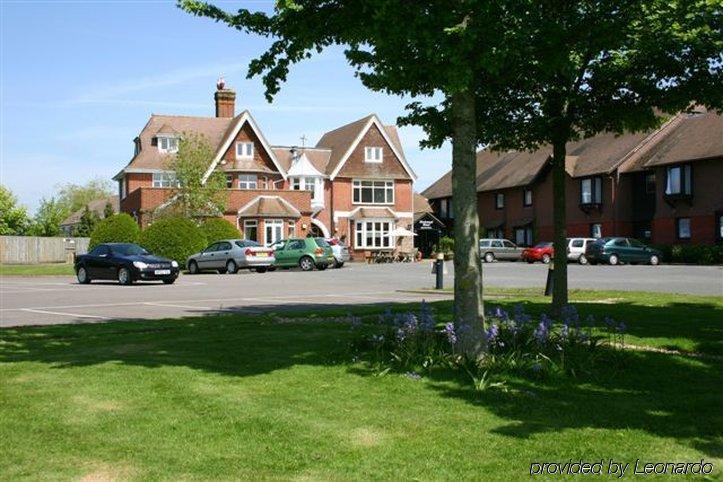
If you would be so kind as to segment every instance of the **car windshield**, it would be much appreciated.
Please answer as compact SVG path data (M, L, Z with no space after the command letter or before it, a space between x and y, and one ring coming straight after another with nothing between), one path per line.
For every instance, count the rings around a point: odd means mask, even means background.
M330 245L324 238L316 237L318 238L314 238L316 242L316 244L320 247L330 247Z
M251 247L258 247L262 246L257 242L252 240L242 240L238 241L235 241L235 243L238 247L242 248Z
M539 243L534 246L536 248L546 248L551 246L553 244L549 242L545 242L543 243Z
M112 250L114 254L124 256L143 255L147 255L149 252L140 246L133 244L121 244L117 245L113 245Z

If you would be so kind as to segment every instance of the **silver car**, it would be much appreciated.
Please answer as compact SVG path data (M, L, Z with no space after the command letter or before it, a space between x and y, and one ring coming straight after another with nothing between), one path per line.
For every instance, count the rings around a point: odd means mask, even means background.
M350 260L350 255L348 247L344 243L340 241L335 238L330 238L325 240L331 247L335 261L334 262L334 268L339 268L343 267L344 263ZM319 239L324 239L322 238L316 238Z
M506 260L515 261L521 259L523 248L519 247L510 241L505 239L480 239L479 246L480 252L480 256L485 262L489 263L498 260Z
M189 257L186 263L189 273L194 274L204 271L216 271L220 273L227 273L234 274L240 269L253 269L257 272L262 273L268 270L275 260L273 249L265 247L254 241L239 239L228 239L214 242L202 251Z

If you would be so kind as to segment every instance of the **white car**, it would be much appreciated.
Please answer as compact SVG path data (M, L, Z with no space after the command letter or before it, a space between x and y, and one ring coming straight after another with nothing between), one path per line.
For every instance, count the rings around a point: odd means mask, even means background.
M331 246L334 258L334 268L341 268L344 264L346 262L350 260L350 255L348 247L343 243L339 240L335 238L331 238L324 240Z
M588 261L585 255L585 253L587 246L597 241L593 238L568 238L568 252L567 256L569 261L575 261L582 265L588 264Z

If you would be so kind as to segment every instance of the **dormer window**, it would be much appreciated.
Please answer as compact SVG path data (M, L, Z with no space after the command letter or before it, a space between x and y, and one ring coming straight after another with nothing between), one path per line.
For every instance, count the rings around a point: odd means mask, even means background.
M236 142L236 159L250 159L254 157L254 146L253 142Z
M165 136L158 136L158 147L159 151L169 153L174 153L178 151L179 140L177 137Z
M372 163L381 163L383 158L383 147L365 147L365 162Z
M580 201L581 205L602 204L602 177L583 178L580 182Z
M690 164L674 166L667 168L667 176L665 194L667 196L688 196L692 195L692 172Z

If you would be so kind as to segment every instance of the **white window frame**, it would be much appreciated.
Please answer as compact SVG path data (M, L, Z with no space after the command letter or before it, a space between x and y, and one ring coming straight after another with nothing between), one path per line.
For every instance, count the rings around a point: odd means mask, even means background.
M157 188L173 188L179 186L179 182L175 177L175 173L171 172L153 172L152 175L152 187Z
M394 249L395 243L395 237L390 234L395 228L395 224L393 220L387 219L365 219L355 221L355 248L359 249L376 250L389 250ZM367 241L371 238L371 244Z
M254 143L246 141L240 141L235 143L235 152L237 160L242 159L252 159L254 156Z
M280 240L284 239L284 221L281 219L264 219L264 241L267 246L272 244ZM270 227L273 231L271 236L269 236L269 231Z
M533 194L532 189L526 188L525 188L523 192L523 207L531 207L533 203Z
M356 179L352 181L352 204L359 205L394 205L395 189L394 180L362 180ZM383 189L384 195L384 202L374 202L375 189ZM363 201L363 191L366 189L371 189L371 202L367 201L368 202Z
M251 190L258 189L258 176L255 174L238 174L238 189L247 190Z
M580 180L580 200L581 204L602 204L602 178L598 176L586 178Z
M504 209L505 205L505 197L504 193L495 193L495 209Z
M671 166L666 169L666 184L665 195L692 195L692 169L690 164L682 164L684 165ZM675 179L677 186L675 186L673 182Z
M597 239L601 238L603 236L602 231L602 224L600 223L592 223L591 226L591 237Z
M118 181L119 183L119 189L120 199L124 199L127 195L126 190L126 177L124 176Z
M252 219L248 220L244 220L243 225L243 229L244 239L248 240L250 239L247 235L247 229L253 228L256 230L256 234L255 239L251 239L251 240L256 241L258 241L258 220Z
M287 225L288 238L295 238L296 236L296 222L294 221L289 221Z
M159 135L157 138L157 144L159 152L168 153L177 153L179 145L179 141L178 137L172 136L163 135Z
M383 163L383 147L373 146L367 146L364 151L365 153L364 162L369 163Z
M690 240L692 236L691 223L691 218L687 217L681 217L676 219L676 235L677 239L686 240ZM684 223L686 227L685 231L681 229Z

